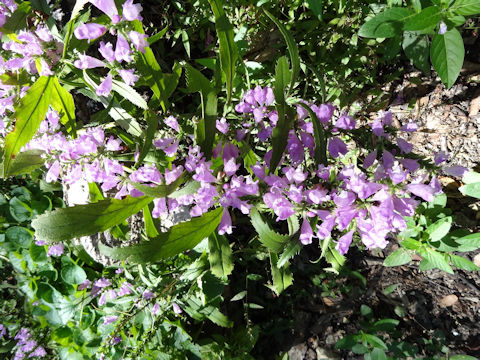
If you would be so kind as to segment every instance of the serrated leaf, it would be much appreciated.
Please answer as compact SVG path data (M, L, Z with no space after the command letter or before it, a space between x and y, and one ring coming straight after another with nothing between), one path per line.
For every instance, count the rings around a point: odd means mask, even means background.
M158 237L149 241L140 244L122 248L112 248L99 244L100 251L110 257L121 260L126 259L132 263L148 263L171 257L190 249L194 247L201 241L209 236L216 229L220 222L223 212L223 208L218 208L200 216L176 225L171 228L165 233L160 233Z
M43 166L46 160L41 155L45 153L41 150L28 150L18 154L14 159L11 164L9 174L12 176L21 175L30 173L36 169Z
M35 82L20 101L19 105L16 108L13 117L15 120L15 129L6 136L4 149L3 172L3 177L10 176L10 169L13 159L23 146L29 142L31 138L35 135L40 124L44 120L50 101L53 84L52 77L48 77L42 76Z
M282 34L286 42L289 53L292 66L290 78L290 84L289 89L287 92L287 96L292 93L294 86L300 70L300 60L298 47L293 37L284 25L269 12L265 8L263 9L266 14L275 24L278 28Z
M58 209L52 212L43 214L39 216L32 222L32 226L35 230L37 238L49 242L55 242L69 240L75 237L85 236L101 232L121 223L130 216L140 211L146 205L154 199L144 196L143 197L135 198L128 197L122 200L114 199L106 199L94 203Z
M279 252L285 245L289 238L289 236L279 234L272 230L269 225L265 222L260 214L256 208L252 208L250 214L252 224L256 231L259 235L259 239L261 243L271 250L275 252Z
M448 234L452 225L453 219L451 216L440 219L428 227L425 231L429 236L429 240L433 242L438 241Z
M473 251L479 248L480 248L480 233L475 233L473 234L467 235L460 238L455 239L455 242L460 245L455 249L458 251L464 252Z
M472 15L479 14L480 12L480 2L477 1L479 0L456 0L454 4L451 9L454 12L459 15Z
M299 239L295 239L291 241L286 245L286 246L278 260L277 266L280 268L287 264L291 258L292 258L297 254L299 253L302 248L302 246L298 240Z
M445 259L444 255L436 251L432 248L424 248L419 250L419 253L421 257L425 260L433 267L437 268L446 272L450 274L454 274L453 270L446 259Z
M116 92L124 98L134 105L139 107L145 110L148 108L147 102L130 86L121 81L116 80L112 80L112 90Z
M402 31L403 23L412 14L411 10L405 8L395 7L384 11L362 25L359 31L359 36L370 38L387 38L394 37L397 35L401 35Z
M226 237L221 235L217 235L214 231L209 237L208 240L209 254L208 258L210 263L211 270L214 275L220 278L224 278L228 277L231 273L234 267L232 252Z
M430 56L432 64L446 87L449 88L454 84L461 70L463 64L465 51L462 37L460 33L456 28L452 28L442 35L438 34L438 33L434 35L430 50Z
M403 29L405 31L420 31L425 29L432 28L442 19L442 9L437 6L431 6L424 9L419 13L414 15L404 22Z
M51 104L54 110L56 110L60 116L61 123L67 126L67 132L76 138L75 106L73 96L59 83L58 79L55 75L53 78L53 84Z
M470 271L476 271L480 270L480 268L472 262L469 260L459 256L452 254L450 254L450 259L453 265L460 269Z
M172 183L168 185L162 184L164 185L157 185L152 187L147 185L140 184L129 181L130 184L136 189L142 192L147 196L154 198L162 198L167 197L171 194L175 192L176 189L183 183L185 179L186 173L184 172Z
M391 253L384 261L383 265L387 267L400 266L409 263L412 259L409 253L405 250L401 248L400 248Z
M273 283L273 288L276 294L279 295L288 287L293 284L293 276L289 268L287 263L283 267L279 268L278 263L278 256L275 252L269 251L270 257L272 275Z
M417 68L421 70L426 74L430 74L429 49L429 41L427 35L418 35L414 33L410 32L404 32L403 40L402 45L404 51L407 56Z
M476 182L478 183L473 183L461 186L459 189L459 190L463 195L472 197L480 199L480 182Z
M219 55L221 68L224 74L227 88L227 103L230 103L233 89L233 84L236 72L235 70L238 57L238 52L236 44L234 40L234 33L233 28L225 14L223 8L223 1L219 0L209 0L213 12L215 17L215 26L219 42Z

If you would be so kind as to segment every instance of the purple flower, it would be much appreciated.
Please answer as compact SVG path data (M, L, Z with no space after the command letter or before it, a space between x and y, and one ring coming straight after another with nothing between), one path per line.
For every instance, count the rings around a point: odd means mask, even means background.
M331 215L328 215L320 225L317 225L317 237L322 240L330 236L331 232L332 231L335 224L335 216Z
M227 122L226 118L222 117L220 120L216 120L216 129L223 134L227 134L229 128L229 124Z
M117 294L119 297L131 294L131 290L133 289L133 286L129 283L125 281L123 284L122 282L122 284L117 292Z
M410 143L401 138L398 138L397 136L396 142L397 140L397 144L402 152L403 153L407 154L411 152L413 148L413 145Z
M99 67L105 67L105 63L100 60L90 56L83 54L79 54L79 60L74 61L74 65L76 68L83 69L87 69Z
M16 341L20 344L22 344L26 343L31 336L28 329L26 328L21 328L19 332L15 335L14 340L18 340Z
M96 94L99 96L106 96L110 95L112 88L112 76L113 75L109 74L107 76L98 87L96 90Z
M115 24L119 22L121 18L118 14L118 11L116 6L114 2L114 0L90 0L90 2L100 10L110 17L113 23Z
M294 165L298 165L299 164L304 160L305 154L304 147L302 143L298 138L296 134L292 129L289 133L287 146L287 150L290 156L291 160Z
M442 20L439 25L439 29L438 34L441 35L445 34L447 31L447 26Z
M61 256L64 252L64 247L62 243L58 243L49 247L47 254L49 256Z
M5 326L2 324L0 324L0 338L6 337L5 336L7 333Z
M413 173L419 169L420 165L419 165L417 160L413 159L401 159L400 162L404 167L412 173Z
M123 5L123 18L126 20L130 21L137 20L142 21L143 19L140 15L140 13L143 9L141 5L139 4L133 4L133 0L127 0Z
M91 286L91 281L87 279L84 282L78 286L77 290L80 291L86 289Z
M172 305L173 310L176 315L181 314L183 312L181 308L180 308L178 304L174 303Z
M434 154L434 161L435 165L439 165L439 164L448 160L449 159L449 155L443 151L440 151Z
M427 185L423 184L408 184L405 188L413 194L423 199L428 202L430 202L434 200L434 194L435 190L431 187Z
M102 40L100 43L99 50L100 53L108 62L113 63L115 60L115 53L113 49L113 45L109 42L105 44Z
M314 237L313 232L313 231L309 222L308 219L304 218L302 223L300 237L300 241L303 245L307 245L312 243L312 238Z
M152 315L156 316L160 311L160 305L157 303L156 302L152 308L151 313L152 311Z
M411 198L402 198L394 197L393 199L394 209L399 213L404 216L412 216L415 214L415 210L418 205L419 202Z
M118 316L108 316L104 317L103 325L107 325L112 323L116 321L118 318Z
M146 41L147 35L134 31L129 31L128 35L131 41L135 47L139 52L145 53L145 48L149 46L148 42Z
M117 40L114 55L115 53L115 59L120 63L124 61L128 63L132 61L133 60L132 53L132 52L128 43L124 36L120 34L117 35Z
M165 119L164 118L164 123L168 126L173 129L177 132L180 132L180 130L177 118L178 117L170 116Z
M146 300L148 300L154 297L155 297L155 295L152 291L148 290L145 290L142 295L142 297Z
M363 167L366 169L367 169L371 166L372 166L376 159L377 155L377 151L375 148L375 150L368 154L365 158L363 163Z
M335 124L335 127L347 130L355 129L355 121L353 117L348 115L346 114L348 113L343 113L341 117L339 118L338 119Z
M403 125L400 129L402 131L408 132L412 132L417 131L418 127L415 123L411 122L408 123Z
M345 234L341 237L339 239L335 247L338 252L342 255L346 254L351 244L353 235L353 230L351 230Z
M178 166L178 167L173 164L172 165L172 170L166 169L165 170L165 181L166 185L168 185L172 183L180 177L180 176L183 172L183 166Z
M328 103L326 104L321 104L320 106L316 106L314 105L311 107L317 116L320 122L326 125L327 125L330 119L332 118L335 108L332 104Z
M458 177L463 177L463 176L468 170L467 168L462 166L454 165L455 166L451 166L443 168L443 172L447 175Z
M331 155L333 158L337 158L340 154L344 155L347 153L347 149L346 145L340 138L336 137L332 137L329 141L328 146L328 150Z
M109 279L103 278L101 278L95 281L93 286L97 288L103 288L107 287L111 285L111 281Z
M218 228L218 234L222 235L226 233L228 234L232 234L232 222L230 214L227 208L224 208L222 218Z
M124 82L124 83L128 85L133 86L139 78L138 76L134 74L134 70L133 69L127 70L121 69L123 70L119 70L119 74Z
M277 221L285 220L292 215L296 213L291 203L280 193L272 189L272 190L264 195L263 198L264 201L267 206L272 209L277 216Z
M58 160L56 160L50 167L47 173L45 180L48 183L56 181L58 179L60 172L60 164Z
M82 40L82 39L93 40L103 35L107 30L108 29L104 26L99 24L93 23L89 23L85 24L82 24L75 29L74 34L76 38Z

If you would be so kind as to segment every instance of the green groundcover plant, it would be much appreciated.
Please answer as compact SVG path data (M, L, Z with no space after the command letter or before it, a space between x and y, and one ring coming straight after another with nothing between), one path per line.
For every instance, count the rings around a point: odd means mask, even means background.
M402 139L402 133L417 131L412 122L395 129L391 112L381 112L376 119L361 123L340 108L301 97L298 90L301 61L297 44L285 26L265 8L265 16L276 26L286 42L288 54L277 59L272 87L249 84L233 28L220 0L209 0L218 46L207 70L185 61L175 62L170 70L162 66L152 50L165 33L145 34L141 4L109 0L77 1L68 21L62 26L55 21L46 1L7 1L0 6L0 29L2 33L0 113L1 172L4 179L29 174L43 185L8 186L0 199L3 216L1 238L2 264L15 272L16 283L4 290L9 301L2 309L7 316L0 329L4 350L16 358L52 356L64 359L177 358L247 358L258 334L252 329L232 339L217 336L214 340L195 342L184 327L183 319L199 322L207 320L227 329L235 324L221 309L223 290L234 268L233 237L235 229L247 223L255 234L249 245L251 251L270 262L272 291L279 295L294 282L289 262L299 252L318 245L332 272L339 271L351 246L370 250L383 249L392 241L400 241L401 248L386 259L387 267L407 263L415 252L422 256L421 268L478 270L472 262L452 253L480 248L480 237L465 230L449 233L453 222L436 176L441 172L462 177L468 170L461 167L441 167L447 154L437 153L432 161L412 154L412 144ZM108 230L121 247L99 244L99 250L114 262L112 266L97 264L75 240ZM76 101L81 95L102 108L85 122L76 119ZM68 192L84 187L89 191L82 204L63 204L53 183ZM140 243L131 244L132 231L125 220L140 212L143 218ZM173 100L185 97L194 105L194 113L184 113ZM184 221L168 227L164 226L170 213L186 212ZM14 297L18 291L25 301L20 305ZM15 318L23 310L29 317Z

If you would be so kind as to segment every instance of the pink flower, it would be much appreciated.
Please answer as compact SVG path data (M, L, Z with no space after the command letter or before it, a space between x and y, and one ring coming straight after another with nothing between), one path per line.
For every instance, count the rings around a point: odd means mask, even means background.
M113 63L115 59L115 53L113 49L113 45L109 42L105 44L102 40L100 43L99 50L100 53L108 62Z
M307 245L312 243L312 238L314 237L313 232L313 231L309 222L308 219L304 218L303 221L301 228L300 240L303 245Z
M62 243L59 243L49 247L47 254L49 256L61 256L64 252L64 247Z
M120 34L117 35L117 40L115 50L115 58L120 64L122 61L126 61L128 63L132 61L133 60L132 53L130 46L124 36Z
M100 10L110 17L112 21L112 23L117 24L120 20L120 16L118 15L118 11L116 6L114 0L90 0L90 2Z
M121 70L119 70L119 74L124 82L128 85L133 86L135 83L139 78L138 76L134 74L134 70L132 69L127 70L123 69Z
M165 119L164 118L164 123L171 128L178 132L180 131L179 125L178 122L177 117L171 116L170 116Z
M342 236L338 241L335 248L342 255L344 255L348 250L352 241L353 233L353 229Z
M147 41L146 42L147 35L134 31L130 31L128 34L129 37L132 42L137 50L143 53L145 53L145 48L149 45Z
M216 129L223 134L227 134L229 127L229 125L224 117L223 116L220 120L216 120Z
M118 316L108 316L104 317L104 320L103 325L107 325L114 322L118 319Z
M221 235L226 234L224 233L231 234L232 232L232 228L233 230L232 224L231 217L227 208L224 208L222 217L218 230L218 234Z
M80 54L79 56L79 60L75 60L74 64L75 67L84 70L82 69L87 69L99 67L105 67L105 63L100 60L90 56L84 54Z
M180 308L178 304L174 303L172 305L174 313L177 314L177 315L182 313L183 312L181 308Z
M328 146L328 150L330 154L333 158L337 158L341 153L341 155L345 155L347 153L347 149L346 145L340 138L336 137L332 137L329 141Z
M129 21L137 20L142 21L143 19L140 15L140 13L143 9L141 5L139 4L133 4L133 0L127 0L123 5L123 18Z
M104 26L99 24L93 23L89 23L85 24L81 24L74 30L74 34L76 38L82 40L82 39L93 40L103 35L107 30L108 29Z
M56 160L51 166L46 176L45 181L49 183L52 182L56 181L58 179L60 172L60 164L58 160Z
M99 96L106 96L110 95L112 88L112 76L113 75L109 74L107 76L98 87L96 90L96 94Z

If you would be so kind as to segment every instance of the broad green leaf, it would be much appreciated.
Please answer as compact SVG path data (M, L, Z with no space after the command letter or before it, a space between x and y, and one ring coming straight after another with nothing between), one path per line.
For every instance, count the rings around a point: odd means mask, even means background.
M450 274L454 274L453 270L446 259L444 255L436 251L432 248L423 248L418 251L421 257L425 260L433 267L437 268L446 272Z
M391 319L387 318L388 319L382 319L377 321L372 325L371 330L376 332L377 331L391 331L395 330L399 323L399 321L395 319Z
M404 22L403 29L405 31L420 31L425 29L432 28L437 25L442 18L442 9L437 6L431 6L424 9L419 13L414 15Z
M9 211L11 215L14 219L20 223L27 221L31 219L33 215L33 212L29 205L23 202L16 197L13 197L9 202Z
M18 6L16 10L11 15L6 17L6 21L4 25L0 27L0 31L4 34L8 34L15 33L19 30L25 29L27 16L31 14L31 6L29 2L23 0Z
M233 84L236 72L235 70L238 57L238 52L236 44L234 40L234 33L233 28L225 14L223 8L223 0L209 0L213 12L215 17L215 25L217 34L219 41L219 54L221 69L225 75L227 90L227 103L230 103L233 89Z
M453 219L452 217L446 217L437 221L428 227L425 231L429 236L430 241L434 242L438 241L448 234L452 225Z
M324 128L314 111L306 104L300 102L296 104L301 106L307 110L310 116L310 118L313 124L314 132L315 145L314 152L314 157L317 165L320 164L327 165L326 144L326 136Z
M455 239L455 243L459 244L457 251L465 252L472 251L476 250L476 249L480 248L480 232L468 235Z
M12 226L7 229L5 233L7 239L18 246L25 248L29 248L33 240L33 232L29 230L26 228L19 226Z
M30 247L30 255L33 261L37 263L43 262L47 260L47 253L44 246L38 246L34 244L33 241Z
M274 231L270 227L263 219L261 215L256 208L252 208L250 214L252 224L256 231L259 235L259 239L261 243L271 250L275 252L279 252L285 245L289 238L289 236L279 234Z
M374 348L370 354L370 359L373 360L387 360L387 355L386 355L384 350L376 347L377 348Z
M418 35L414 33L410 32L404 32L403 40L402 45L404 51L407 56L417 68L421 70L426 74L430 74L430 67L431 67L429 59L429 41L427 35Z
M480 199L480 182L476 182L478 183L473 183L461 186L459 189L459 190L463 195L472 197Z
M155 134L158 128L159 120L158 116L152 110L148 110L144 113L147 124L147 128L144 140L137 160L135 164L136 169L141 165L147 154L150 150L152 146L152 142L155 136Z
M71 263L70 264L66 264L62 266L61 272L61 276L64 281L69 284L76 285L82 284L85 280L86 280L87 276L84 270L79 266L75 264Z
M480 173L472 171L468 171L470 172L465 173L462 178L462 182L466 184L479 183L480 183Z
M452 28L442 35L438 34L438 33L434 35L430 50L430 56L432 64L446 87L449 88L454 84L459 74L463 64L465 51L461 34L456 28Z
M190 316L197 320L202 320L206 317L211 321L216 324L223 327L233 327L233 322L220 312L217 307L209 305L205 306L201 304L201 300L192 296L187 299L187 306L185 309Z
M187 62L184 66L185 70L185 74L187 89L189 93L197 92L201 92L205 94L212 90L212 85L210 81L198 70L190 65Z
M242 299L247 295L247 291L245 290L243 291L242 291L238 293L234 296L232 297L230 301L232 302L241 300Z
M408 252L404 249L400 248L391 253L384 261L384 266L390 267L403 265L409 263L412 259Z
M21 100L15 111L13 117L15 120L15 127L13 131L6 136L4 149L3 176L5 177L10 175L10 169L12 161L15 156L24 145L35 135L42 120L44 120L50 102L53 85L53 78L42 76L36 81Z
M34 170L44 165L45 159L41 156L44 152L40 150L28 150L18 154L14 159L11 164L10 168L9 175L13 176L27 174L31 173Z
M101 232L121 223L130 216L137 213L146 205L153 200L152 198L143 196L144 197L134 198L128 197L122 200L114 199L106 199L93 203L58 209L54 211L39 216L32 222L32 226L35 230L37 238L43 240L50 242L55 242L67 240L77 237L85 236Z
M383 58L385 61L389 62L392 60L399 54L402 47L402 37L400 36L395 36L395 37L387 39L387 41L385 41L385 47L384 51Z
M289 70L288 61L284 55L277 61L275 81L273 90L276 104L276 108L278 115L278 120L272 135L272 154L269 167L269 172L274 173L281 159L288 142L288 135L293 123L293 113L285 100L285 90L291 76L291 71Z
M275 252L269 251L270 258L273 282L273 289L278 296L288 287L293 284L293 277L291 272L288 266L288 263L284 266L280 268L278 266L278 256Z
M451 9L453 12L459 15L472 15L479 14L480 12L480 2L477 0L456 0L454 4Z
M52 99L51 104L54 109L59 113L62 124L66 125L68 133L75 137L76 137L75 107L74 101L72 95L59 83L58 78L54 75L53 80Z
M185 179L185 171L181 176L172 183L168 185L158 185L153 187L146 185L138 184L133 182L129 182L134 188L142 192L147 196L154 198L160 198L167 197L171 194L182 184Z
M141 95L136 92L132 87L126 84L122 81L116 80L112 80L112 90L116 92L134 105L146 110L148 106L146 102Z
M469 271L476 271L480 270L480 268L472 262L469 260L459 256L452 254L450 254L450 259L452 264L458 268L461 269Z
M323 0L306 0L308 7L315 15L321 21L323 21Z
M393 7L384 11L362 25L359 31L359 36L370 38L390 38L402 34L403 21L413 14L408 8Z
M388 348L384 342L383 340L376 336L371 334L363 334L362 336L362 340L363 339L371 345L376 348L382 349L384 350L388 350Z
M214 231L208 238L209 255L208 257L210 264L211 271L214 275L220 278L224 278L228 277L231 273L234 267L232 252L226 237L222 235L217 235Z
M297 78L300 70L300 60L298 47L293 37L284 25L269 12L265 8L264 11L269 18L273 21L278 28L282 34L287 44L288 52L289 50L290 59L292 64L292 68L290 74L290 84L289 89L287 92L287 96L292 93Z
M223 208L218 208L188 221L178 224L170 228L168 232L159 234L158 238L140 244L122 248L110 248L100 244L100 250L105 254L116 259L127 259L133 263L146 263L168 258L193 248L201 241L211 235L219 225L223 212Z

